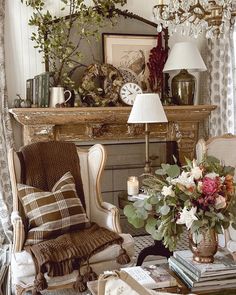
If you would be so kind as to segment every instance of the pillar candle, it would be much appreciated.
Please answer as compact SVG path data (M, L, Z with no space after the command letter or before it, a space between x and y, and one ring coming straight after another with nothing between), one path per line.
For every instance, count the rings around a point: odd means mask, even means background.
M139 191L139 184L138 177L134 176L132 176L128 178L127 185L127 189L128 195L138 195Z

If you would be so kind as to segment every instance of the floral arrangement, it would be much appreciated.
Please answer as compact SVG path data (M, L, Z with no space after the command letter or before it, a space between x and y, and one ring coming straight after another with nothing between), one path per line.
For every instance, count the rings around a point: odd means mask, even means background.
M127 217L129 222L137 228L145 227L146 231L152 235L155 240L163 240L164 245L172 251L176 248L177 243L181 236L185 227L191 232L194 242L199 243L203 237L201 233L203 229L214 229L216 233L223 233L223 228L228 228L231 222L236 230L236 211L233 176L235 168L222 165L218 159L214 157L206 157L200 164L195 160L191 161L186 159L187 165L180 168L177 164L172 165L168 164L162 164L160 169L157 170L154 175L144 179L143 183L145 190L149 197L144 200L139 200L132 204L126 206L124 212Z

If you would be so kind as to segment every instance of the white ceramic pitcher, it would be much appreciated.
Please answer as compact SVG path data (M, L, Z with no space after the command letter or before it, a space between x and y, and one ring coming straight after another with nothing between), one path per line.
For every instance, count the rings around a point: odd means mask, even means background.
M56 107L57 104L60 104L67 103L70 99L72 95L71 91L67 90L64 90L64 88L60 86L56 86L58 87L51 87L50 92L50 107ZM65 93L69 93L69 97L65 100Z

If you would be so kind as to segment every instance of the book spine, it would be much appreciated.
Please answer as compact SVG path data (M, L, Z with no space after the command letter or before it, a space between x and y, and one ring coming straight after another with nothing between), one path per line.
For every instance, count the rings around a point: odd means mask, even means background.
M39 78L40 77L36 76L34 78L34 92L33 105L36 107L40 106L39 105Z
M50 74L51 73L47 72L44 77L45 78L44 93L45 107L49 107L49 82Z
M45 74L41 74L41 107L45 107Z
M192 280L187 276L188 275L184 273L183 270L176 266L177 265L172 264L172 262L169 262L169 266L171 270L175 272L180 278L181 279L182 279L187 286L187 287L191 289L193 286Z
M194 280L197 281L199 281L200 278L196 274L189 270L189 268L188 268L181 263L176 259L174 257L170 257L168 261L172 261L170 262L174 265L176 265L180 268Z
M42 75L38 75L38 103L39 107L42 107L43 106L42 95Z
M188 262L188 261L183 258L176 252L174 252L174 256L177 261L178 261L191 271L191 272L195 274L200 278L201 276L201 272L192 265L189 263Z
M31 79L27 79L26 82L26 99L31 101L32 104L33 101L33 81L35 80Z

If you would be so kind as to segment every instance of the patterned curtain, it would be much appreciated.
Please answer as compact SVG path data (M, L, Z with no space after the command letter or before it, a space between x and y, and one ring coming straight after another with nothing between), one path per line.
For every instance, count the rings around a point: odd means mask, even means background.
M7 155L9 148L13 146L13 137L10 119L8 111L8 107L6 89L5 61L4 46L4 32L5 4L5 0L0 0L0 101L1 99L0 108L0 172L0 245L4 243L9 243L12 239L12 235L10 219L10 214L12 210L12 198L11 187L8 168Z
M227 133L234 133L235 118L234 113L234 98L233 75L233 52L232 47L233 43L232 32L229 28L228 30L224 35L217 39L212 40L208 41L209 51L208 67L210 75L210 104L217 105L217 109L211 114L210 121L210 136L218 136Z

